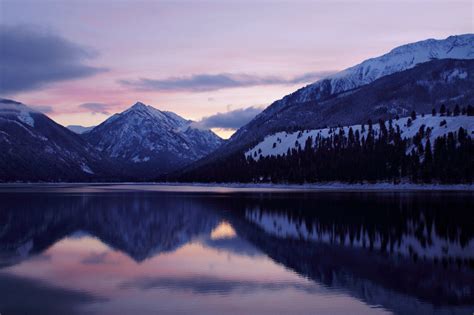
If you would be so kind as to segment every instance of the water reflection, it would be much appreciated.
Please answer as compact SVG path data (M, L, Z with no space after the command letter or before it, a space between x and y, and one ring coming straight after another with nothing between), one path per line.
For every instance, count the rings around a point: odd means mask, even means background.
M0 312L21 314L37 306L46 313L62 313L61 308L99 314L170 313L258 314L366 313L470 313L474 306L474 196L462 194L371 194L300 193L220 194L121 191L97 192L91 189L86 192L60 192L0 193L0 295L10 294L13 298L0 299ZM22 303L13 297L39 295L33 291L52 298L28 299ZM42 306L45 300L58 302ZM13 285L17 291L8 291Z

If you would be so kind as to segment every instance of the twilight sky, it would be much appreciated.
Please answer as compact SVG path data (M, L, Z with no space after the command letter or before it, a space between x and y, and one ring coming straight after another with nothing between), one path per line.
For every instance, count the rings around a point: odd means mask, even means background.
M444 38L450 35L474 32L474 1L388 1L384 0L336 1L219 1L33 0L0 0L0 96L17 100L37 107L61 124L96 125L114 113L123 110L139 100L160 109L173 111L186 118L196 120L226 137L275 100L334 71L341 70L368 58L380 55L399 45L429 38Z

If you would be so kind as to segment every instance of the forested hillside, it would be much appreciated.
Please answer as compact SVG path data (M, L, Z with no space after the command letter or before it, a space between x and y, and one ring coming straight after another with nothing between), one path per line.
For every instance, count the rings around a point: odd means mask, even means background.
M456 107L452 110L442 105L438 114L435 109L431 115L417 115L414 111L410 117L391 119L374 123L370 120L365 124L343 127L280 133L268 137L245 154L235 155L230 159L218 163L202 172L197 172L182 180L190 181L299 183L329 181L341 181L353 183L381 181L427 183L433 182L446 183L472 183L474 176L474 145L473 141L474 115L472 106ZM283 153L271 155L271 150L277 150L278 146L283 146ZM285 148L284 138L297 138L290 146L287 140ZM270 147L267 143L274 141Z

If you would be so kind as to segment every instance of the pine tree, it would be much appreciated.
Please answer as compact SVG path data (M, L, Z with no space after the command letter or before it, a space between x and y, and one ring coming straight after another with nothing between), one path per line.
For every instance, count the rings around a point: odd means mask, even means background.
M423 168L423 180L426 182L430 182L432 178L432 169L433 157L432 152L430 139L428 138L426 142L424 153Z
M467 110L467 115L470 116L474 116L474 107L470 105L468 105Z
M458 104L456 104L456 105L453 112L454 116L459 116L460 112L460 109Z
M440 115L443 116L444 116L444 115L446 112L446 107L443 103L440 108Z

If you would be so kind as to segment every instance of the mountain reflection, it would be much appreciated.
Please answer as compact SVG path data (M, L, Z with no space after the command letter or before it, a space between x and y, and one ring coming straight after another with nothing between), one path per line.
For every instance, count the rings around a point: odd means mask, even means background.
M0 216L2 231L0 238L0 247L4 264L41 252L64 237L84 234L96 237L109 246L125 253L138 262L157 254L172 251L201 234L209 234L218 222L218 217L202 205L194 203L192 199L167 197L162 195L138 194L105 194L103 195L58 195L45 197L45 195L29 196L27 201L20 195L13 195L4 199Z
M49 259L43 253L50 247L64 238L79 238L85 235L94 237L111 248L126 254L138 263L164 253L170 253L187 244L195 242L212 249L256 258L263 255L304 277L311 279L315 285L290 282L279 282L228 279L216 276L189 275L136 278L120 284L120 288L135 288L141 290L165 289L191 292L195 294L216 294L245 293L291 289L313 294L322 290L317 284L344 292L371 305L380 305L396 313L431 313L435 311L464 312L474 305L474 221L471 211L474 207L473 196L452 194L268 194L225 195L164 193L111 192L107 193L30 194L0 193L0 266L9 267L31 259ZM107 252L91 252L81 260L81 264L92 265L114 264Z

